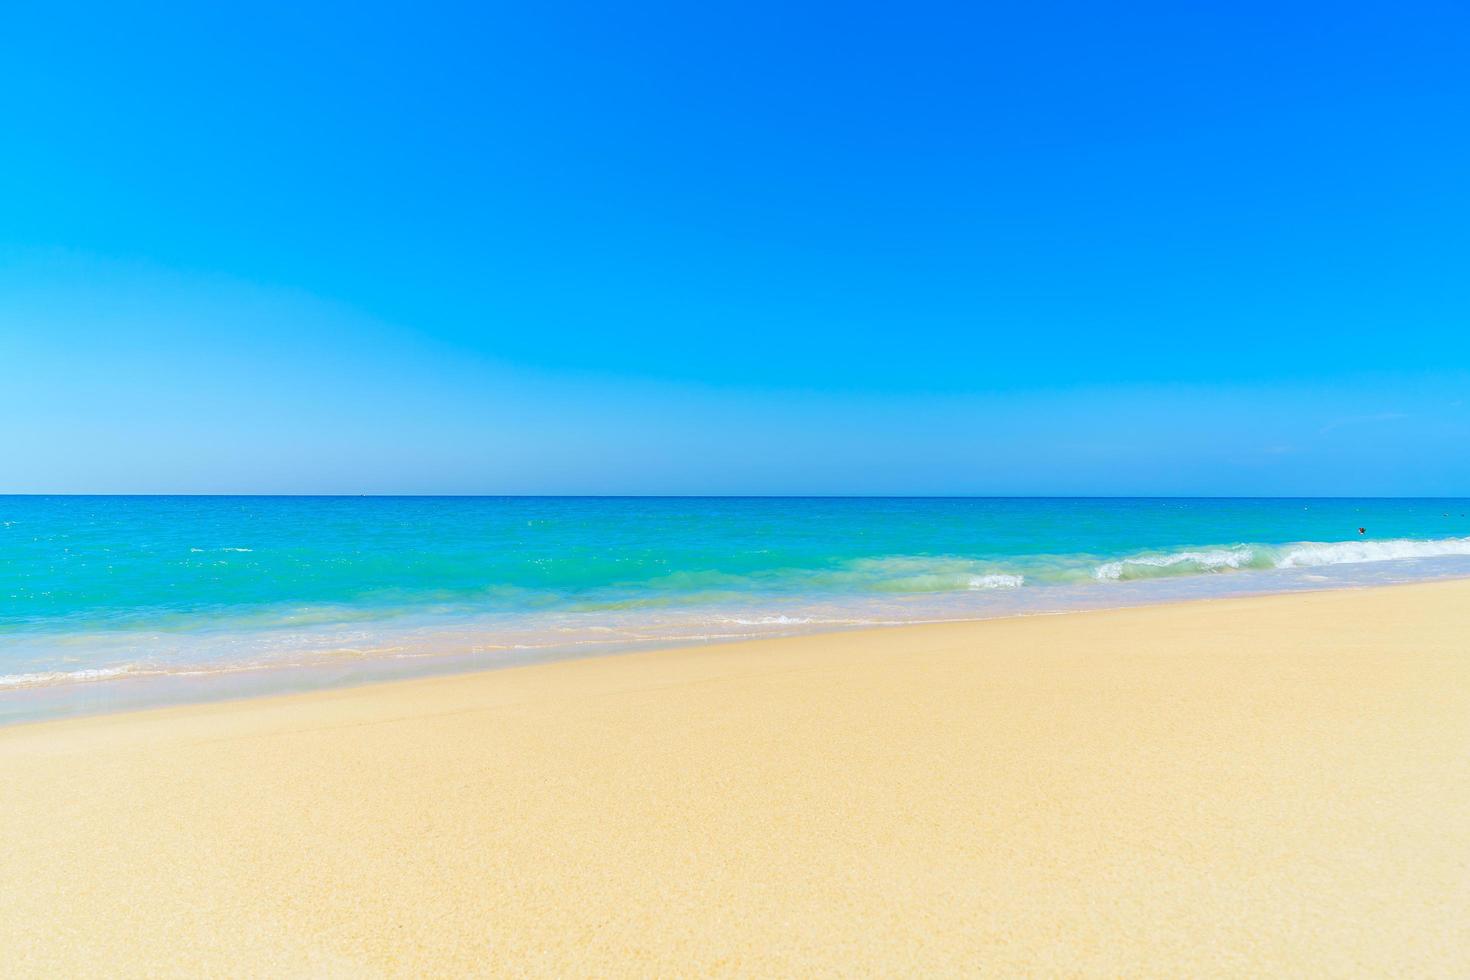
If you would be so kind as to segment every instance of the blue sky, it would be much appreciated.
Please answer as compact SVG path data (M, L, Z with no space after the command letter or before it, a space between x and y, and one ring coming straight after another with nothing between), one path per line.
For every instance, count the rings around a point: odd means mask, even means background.
M1470 494L1470 14L1463 4L1045 4L313 5L19 4L0 37L0 491L688 493Z

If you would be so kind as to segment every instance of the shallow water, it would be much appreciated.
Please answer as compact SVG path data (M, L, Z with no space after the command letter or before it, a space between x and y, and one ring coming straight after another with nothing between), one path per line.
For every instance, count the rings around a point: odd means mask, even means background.
M1470 500L1109 499L0 497L0 720L322 684L663 645L888 624L1052 612L1222 595L1352 586L1470 575Z

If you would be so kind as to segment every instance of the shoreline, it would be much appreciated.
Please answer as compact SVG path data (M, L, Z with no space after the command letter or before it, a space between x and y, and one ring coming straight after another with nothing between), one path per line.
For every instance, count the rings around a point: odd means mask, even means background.
M1213 593L1139 596L1089 595L1094 604L1037 607L928 619L808 624L743 635L655 638L568 643L530 651L436 650L407 654L381 652L324 657L319 660L178 669L125 670L116 675L59 680L0 689L0 729L72 718L88 718L177 706L201 705L398 683L410 680L460 676L569 661L650 653L931 626L966 625L1009 620L1246 599L1378 589L1470 580L1470 573L1458 569L1433 575L1378 581L1312 579L1266 589L1248 579L1229 583L1233 588ZM1177 579L1107 586L1111 589L1182 584Z
M1470 755L1470 581L1461 580L819 634L619 655L0 727L0 774L9 789L0 834L28 845L6 855L0 937L21 976L91 971L376 974L416 972L1185 972L1454 973L1470 960Z

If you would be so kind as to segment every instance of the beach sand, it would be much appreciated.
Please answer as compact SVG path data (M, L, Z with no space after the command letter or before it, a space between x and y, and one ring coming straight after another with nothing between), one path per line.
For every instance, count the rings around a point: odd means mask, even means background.
M911 627L617 656L340 690L0 728L0 972L9 975L532 973L566 975L885 973L1464 975L1470 972L1470 581Z

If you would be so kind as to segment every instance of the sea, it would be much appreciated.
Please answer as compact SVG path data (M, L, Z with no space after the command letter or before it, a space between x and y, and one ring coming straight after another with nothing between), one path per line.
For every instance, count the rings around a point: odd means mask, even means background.
M0 496L0 722L478 669L647 648L914 623L971 620L1265 593L1342 588L1470 576L1470 499L901 498Z

